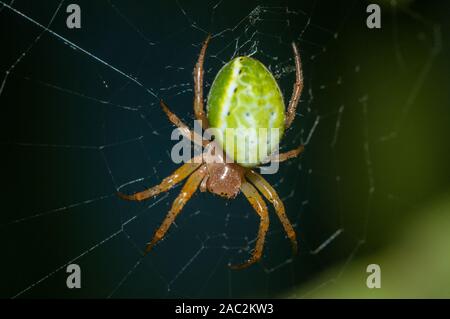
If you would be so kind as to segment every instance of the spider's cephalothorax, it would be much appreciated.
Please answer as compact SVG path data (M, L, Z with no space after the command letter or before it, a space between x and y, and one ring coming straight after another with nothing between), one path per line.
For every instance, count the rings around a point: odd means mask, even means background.
M206 147L213 148L218 152L214 154L214 159L204 156L207 173L199 188L203 192L207 190L212 193L228 199L235 198L238 194L243 181L245 178L246 169L238 164L226 161L227 157L220 147L218 141L213 141Z
M201 143L205 148L205 152L183 165L159 184L146 190L130 195L119 192L119 196L124 199L141 201L166 191L186 178L187 180L162 224L155 233L145 252L149 251L165 234L186 203L198 188L229 199L235 198L241 191L260 218L259 231L254 250L249 261L231 268L244 268L260 260L263 250L265 237L269 227L269 219L267 207L260 194L272 203L285 231L291 241L294 254L297 250L297 241L295 232L286 215L283 203L274 189L264 178L252 169L263 162L272 161L281 162L299 155L303 150L303 144L293 150L280 154L273 154L284 132L292 123L303 86L303 80L299 53L294 43L291 45L294 51L296 71L296 81L291 99L285 112L282 94L273 76L261 62L249 57L238 57L226 64L220 71L213 82L208 99L208 115L204 112L203 89L203 65L210 36L208 36L203 45L194 72L194 113L204 129L212 127L219 133L212 142L203 140L185 124L161 101L161 106L171 122L180 128L181 132L195 143ZM220 150L215 155L215 160L211 162L207 151L212 149ZM277 134L261 134L261 129L268 131L276 130ZM246 143L233 143L241 140Z

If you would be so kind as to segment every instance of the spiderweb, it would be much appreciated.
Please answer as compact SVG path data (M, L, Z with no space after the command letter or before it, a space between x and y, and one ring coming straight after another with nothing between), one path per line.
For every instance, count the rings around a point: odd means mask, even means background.
M404 67L408 62L401 48L405 31L396 20L406 18L422 38L423 52L408 95L392 112L392 124L371 130L372 116L379 116L377 101L370 98L371 89L365 82L372 56L360 48L369 31L365 25L365 6L357 1L204 1L201 5L188 2L80 1L83 28L70 30L66 26L66 1L29 2L31 1L0 1L0 20L2 26L0 96L2 111L1 143L5 175L2 182L3 209L1 218L2 274L1 296L11 297L273 297L305 282L338 262L344 265L330 280L335 282L367 244L375 196L389 196L376 188L372 146L388 143L401 129L403 119L412 107L435 56L439 52L440 35L437 26L410 11L397 10L395 1L386 15L393 19L382 36L390 41L397 66ZM299 238L300 254L292 257L290 244L273 212L262 261L246 270L232 271L226 265L245 261L253 249L258 225L257 216L242 195L232 201L226 201L206 193L197 193L186 206L164 239L149 255L142 257L143 249L163 219L180 188L140 203L122 201L116 195L117 190L131 193L156 184L178 167L170 159L172 126L159 108L160 97L189 125L193 125L193 94L192 71L202 42L209 31L213 36L205 62L206 93L221 66L236 55L251 55L267 65L279 82L287 102L296 75L290 41L296 41L301 51L305 78L305 87L294 123L284 138L282 150L289 150L304 142L307 150L300 158L281 164L277 175L265 176L278 191ZM66 266L74 262L82 269L82 289L66 288Z

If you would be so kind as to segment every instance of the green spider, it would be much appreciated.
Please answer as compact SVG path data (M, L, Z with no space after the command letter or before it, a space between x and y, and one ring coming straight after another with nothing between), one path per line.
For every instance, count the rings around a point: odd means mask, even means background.
M295 232L286 215L283 203L274 189L263 177L252 169L264 162L281 162L299 155L304 149L303 144L293 150L279 154L272 154L280 141L283 133L293 122L303 87L303 80L300 56L296 45L292 43L295 60L296 76L293 93L286 112L281 91L274 77L262 63L250 57L243 56L234 58L221 69L214 80L209 93L207 104L207 116L204 111L203 88L203 66L207 47L211 38L209 34L202 47L194 72L194 111L196 119L200 121L204 130L212 127L221 132L213 141L198 139L195 133L174 114L162 100L160 104L170 121L179 128L184 135L205 148L203 154L194 158L180 167L158 185L131 195L118 192L120 197L127 200L141 201L166 191L186 178L188 178L162 224L156 231L152 239L146 247L145 253L149 252L156 243L163 238L169 228L186 203L198 188L203 192L207 191L232 200L241 190L261 219L255 248L249 260L241 264L230 266L234 269L244 268L260 260L263 250L265 237L269 227L268 209L260 193L272 203L288 237L291 241L294 255L297 251L297 241ZM238 129L278 129L281 133L275 138L264 138L259 135L249 135L250 142L247 146L250 153L256 154L256 160L249 162L244 150L229 143L230 139L235 140L243 139ZM222 150L219 160L207 161L204 155L211 147ZM261 154L258 150L266 144L267 154ZM230 133L227 128L237 129Z

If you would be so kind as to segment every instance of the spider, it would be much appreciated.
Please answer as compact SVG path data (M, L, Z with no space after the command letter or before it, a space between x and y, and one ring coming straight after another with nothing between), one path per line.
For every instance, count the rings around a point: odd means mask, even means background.
M258 215L260 219L259 229L254 250L251 256L246 262L236 265L229 265L233 269L243 269L261 260L266 234L269 227L268 209L261 194L272 204L292 245L293 253L297 253L297 241L295 232L285 213L284 205L274 188L259 174L252 169L262 163L262 158L258 158L256 163L246 163L235 160L226 161L227 156L232 155L233 159L239 158L239 149L227 147L224 139L204 140L200 137L201 145L206 149L199 158L194 158L180 167L158 185L130 195L119 192L120 199L141 201L167 191L177 184L187 178L186 182L160 227L156 231L151 241L147 244L144 254L148 253L164 236L186 203L199 188L201 192L207 191L228 199L232 199L242 192ZM225 129L245 126L254 127L275 127L283 131L290 127L295 117L296 109L303 87L303 78L299 51L293 42L292 47L295 59L296 78L291 99L286 111L280 89L275 79L268 69L256 59L245 56L236 57L222 67L212 84L207 101L207 114L204 110L203 87L203 67L207 47L212 35L208 35L202 46L193 74L194 78L194 98L193 105L195 117L201 124L203 130L212 127ZM181 132L193 142L199 144L196 134L172 112L162 99L160 105L170 121L181 130ZM301 145L295 149L281 154L270 153L274 148L270 149L265 161L281 162L296 157L305 149ZM223 150L223 156L213 163L206 161L204 155L211 145ZM281 134L276 142L281 139ZM256 143L262 142L256 139Z

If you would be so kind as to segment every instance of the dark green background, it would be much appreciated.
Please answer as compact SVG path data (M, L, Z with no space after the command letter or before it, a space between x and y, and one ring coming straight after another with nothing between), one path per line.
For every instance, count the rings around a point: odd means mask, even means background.
M242 196L231 202L205 194L197 194L188 204L165 240L141 260L140 252L165 215L179 188L166 195L140 203L123 202L114 195L118 186L145 176L145 180L126 186L123 191L132 192L153 185L178 167L168 157L174 142L169 140L172 127L159 109L158 100L140 86L46 32L34 43L43 30L5 7L0 13L1 35L0 71L3 75L24 51L25 55L11 71L0 96L1 118L2 181L0 297L12 297L33 285L19 297L234 297L273 297L307 283L321 273L328 274L311 285L311 290L332 279L341 280L340 274L365 257L396 244L396 234L422 213L416 210L449 189L449 97L448 5L440 1L399 1L395 8L387 1L382 2L382 29L370 31L365 25L366 1L224 1L212 11L217 2L171 1L77 1L82 11L82 30L67 30L64 2L50 29L128 74L163 98L183 120L192 125L192 71L205 30L215 35L224 30L230 30L214 38L208 50L205 78L207 89L220 67L234 55L236 39L242 44L251 39L238 53L249 54L253 41L258 41L258 51L254 56L275 70L292 66L290 41L297 41L303 57L305 89L296 120L284 140L285 150L305 141L317 117L320 121L302 157L282 165L278 175L268 177L284 200L289 217L295 223L301 251L290 263L290 246L274 213L262 263L245 270L232 272L226 265L248 259L247 240L256 237L258 219ZM15 1L13 7L47 26L60 1ZM68 290L65 285L65 265L75 258L82 270L82 290ZM280 85L287 101L295 75L290 72L280 78ZM317 254L310 253L340 228L343 233ZM252 25L245 17L258 6L271 8L253 16L263 18ZM116 105L137 106L137 111L124 110ZM336 124L340 116L340 127L336 136ZM438 289L438 297L449 293Z

